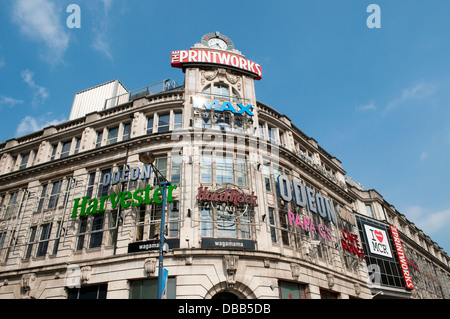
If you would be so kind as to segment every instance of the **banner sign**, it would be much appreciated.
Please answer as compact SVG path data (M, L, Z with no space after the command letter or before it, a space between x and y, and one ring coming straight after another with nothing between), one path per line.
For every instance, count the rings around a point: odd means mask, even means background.
M409 270L407 261L398 232L397 228L393 226L390 226L391 231L394 241L395 246L399 260L405 281L407 289L414 289L414 285L413 284L411 275Z
M392 253L390 248L388 235L384 230L370 225L364 224L364 227L367 239L368 240L367 245L369 247L370 253L389 258L393 258Z
M159 238L155 240L143 241L129 243L128 246L128 253L141 252L156 250L159 250L160 242ZM169 248L169 249L178 248L180 247L180 240L176 238L166 238L165 237L164 242L168 244Z
M260 80L262 77L261 65L246 59L239 55L225 51L221 51L201 49L195 49L191 50L187 50L171 51L171 67L182 68L184 63L199 63L218 64L233 67L250 72L256 76L255 80Z
M224 249L222 248L228 249L251 250L255 250L255 241L251 240L240 239L228 238L202 238L201 248L215 248Z

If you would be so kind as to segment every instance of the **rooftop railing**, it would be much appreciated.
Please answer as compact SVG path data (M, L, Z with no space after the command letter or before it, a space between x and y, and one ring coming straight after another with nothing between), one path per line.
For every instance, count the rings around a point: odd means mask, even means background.
M179 86L175 80L166 79L166 80L153 84L144 87L136 90L118 95L105 100L105 104L103 109L111 108L137 99L143 97L167 91L175 88Z

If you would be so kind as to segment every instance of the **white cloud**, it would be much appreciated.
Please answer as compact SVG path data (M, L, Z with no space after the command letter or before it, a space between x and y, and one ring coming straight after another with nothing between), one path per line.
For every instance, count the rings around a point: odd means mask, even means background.
M63 16L56 8L55 3L49 0L18 0L13 3L12 16L12 20L19 26L22 33L34 40L42 41L47 48L43 58L54 64L62 62L64 53L67 49L69 41L69 37L61 20Z
M33 132L38 131L48 126L55 125L64 121L64 119L58 119L52 118L52 114L53 113L49 112L37 118L31 116L27 116L21 120L16 130L15 136L22 136Z
M27 69L23 71L22 70L21 75L24 81L25 82L32 88L33 92L33 97L32 106L36 106L42 103L49 97L49 93L47 89L44 87L37 85L33 79L34 73Z
M6 96L2 95L0 95L0 109L2 106L13 107L17 104L20 104L24 102L23 100L20 100Z
M396 98L390 101L387 105L386 109L384 110L384 114L396 108L400 105L408 101L416 99L420 99L434 94L437 88L434 84L423 81L409 88L404 89L400 95Z
M450 227L450 208L439 211L431 212L424 208L419 206L411 206L406 209L405 214L407 218L415 223L419 229L423 230L427 235L434 234L449 227Z
M372 100L369 104L363 105L362 105L358 107L357 108L358 111L365 111L376 110L375 102L373 101Z
M429 154L427 152L423 151L422 153L421 151L420 157L421 158L419 158L421 162L425 161L429 156Z
M113 58L111 46L107 39L108 35L109 23L110 19L109 16L109 12L112 5L112 0L102 0L103 7L102 15L97 21L100 25L93 27L93 33L94 37L92 45L94 49L102 54L110 60L113 61Z

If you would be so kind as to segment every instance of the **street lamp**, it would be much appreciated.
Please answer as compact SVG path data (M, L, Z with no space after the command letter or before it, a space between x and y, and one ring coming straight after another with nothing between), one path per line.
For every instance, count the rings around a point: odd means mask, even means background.
M165 214L166 198L166 194L167 186L171 185L170 183L154 165L155 157L153 153L148 151L139 153L139 161L145 164L151 165L152 169L155 173L158 185L162 188L162 204L160 234L159 257L158 282L157 298L161 299L162 295L163 275L163 251L164 243L165 221ZM159 179L162 178L162 180Z

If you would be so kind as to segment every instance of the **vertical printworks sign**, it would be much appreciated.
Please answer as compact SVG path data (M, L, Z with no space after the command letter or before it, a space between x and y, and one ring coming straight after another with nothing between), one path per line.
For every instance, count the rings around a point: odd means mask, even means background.
M393 226L390 226L391 231L394 241L395 246L399 260L405 282L408 289L414 289L414 286L412 280L411 273L410 273L405 254L404 253L403 247L399 236L397 228Z
M389 258L393 258L392 253L390 248L388 235L385 230L375 227L370 225L364 224L365 232L368 240L367 245L369 248L371 254L373 254Z

